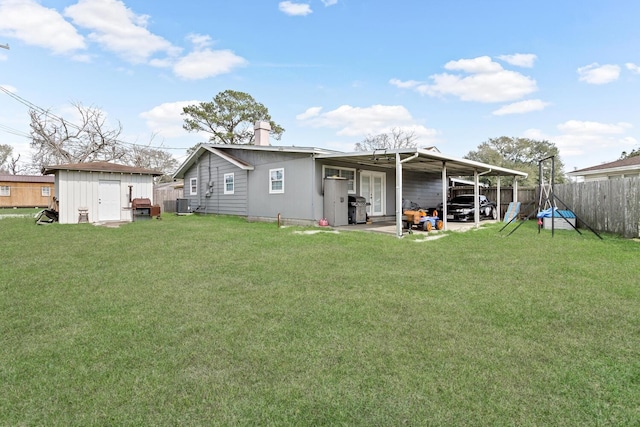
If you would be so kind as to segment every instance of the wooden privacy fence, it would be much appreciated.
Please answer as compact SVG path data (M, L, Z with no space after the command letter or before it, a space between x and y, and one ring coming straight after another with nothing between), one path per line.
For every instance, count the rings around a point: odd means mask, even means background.
M184 193L182 188L163 188L154 188L154 202L161 206L162 212L173 213L177 212L176 205L176 199L184 197Z
M587 223L592 228L598 231L614 233L627 238L639 237L640 217L640 178L634 177L600 181L594 181L564 184L555 184L554 192L558 199L566 204L579 218ZM561 203L556 203L559 210L564 208Z

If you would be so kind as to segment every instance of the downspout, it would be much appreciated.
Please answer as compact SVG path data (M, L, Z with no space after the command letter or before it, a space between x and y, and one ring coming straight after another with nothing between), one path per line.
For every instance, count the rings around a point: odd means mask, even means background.
M415 153L415 154L403 160L400 159L400 154L396 152L396 233L397 237L402 237L402 170L402 164L418 157L420 153Z

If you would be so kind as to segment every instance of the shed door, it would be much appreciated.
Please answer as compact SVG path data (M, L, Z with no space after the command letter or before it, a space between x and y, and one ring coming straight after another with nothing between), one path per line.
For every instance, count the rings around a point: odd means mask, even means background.
M120 181L113 181L99 180L98 203L98 221L120 221Z

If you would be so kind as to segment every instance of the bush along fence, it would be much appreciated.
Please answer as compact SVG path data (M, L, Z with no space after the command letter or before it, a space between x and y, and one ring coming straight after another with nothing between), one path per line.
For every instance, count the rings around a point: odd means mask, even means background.
M639 237L640 233L640 178L635 177L609 180L562 184L555 184L554 189L554 194L591 227L598 231L613 233L629 238Z

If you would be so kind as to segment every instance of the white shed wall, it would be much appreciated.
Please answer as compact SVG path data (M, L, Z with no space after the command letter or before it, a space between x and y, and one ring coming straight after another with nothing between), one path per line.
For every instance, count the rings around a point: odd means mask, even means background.
M147 198L153 202L153 177L149 175L137 175L116 173L71 171L59 171L56 175L55 193L59 204L59 222L63 224L78 223L79 215L78 208L83 207L88 208L89 222L94 223L100 221L99 202L99 184L100 180L111 181L118 181L120 185L120 221L132 221L132 215L129 200L129 185L133 186L131 198Z

